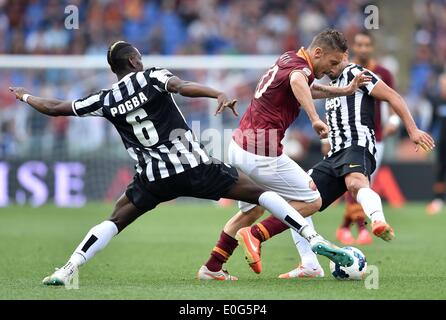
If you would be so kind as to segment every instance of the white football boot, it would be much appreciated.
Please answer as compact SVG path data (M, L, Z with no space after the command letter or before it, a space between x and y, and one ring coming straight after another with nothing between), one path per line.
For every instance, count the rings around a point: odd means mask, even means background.
M55 286L61 286L69 284L71 280L79 268L70 262L69 262L61 268L56 268L56 271L51 275L44 278L42 282L44 285Z
M313 278L324 277L324 271L320 265L319 264L317 268L312 268L306 267L301 264L296 268L286 273L279 275L279 278L283 279L296 278Z
M238 278L234 276L232 276L225 270L221 270L216 272L210 271L204 264L199 270L197 274L197 278L200 280L211 280L224 281L228 280L231 281L238 280Z

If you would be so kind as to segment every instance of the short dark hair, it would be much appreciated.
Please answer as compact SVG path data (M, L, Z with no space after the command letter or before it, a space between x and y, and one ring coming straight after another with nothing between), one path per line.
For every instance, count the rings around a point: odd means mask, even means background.
M365 29L361 30L355 34L355 38L358 35L360 35L368 37L373 44L374 42L374 37L371 32Z
M107 56L107 60L111 68L114 73L119 73L124 71L129 68L129 64L128 59L132 57L137 54L137 50L129 43L124 41L117 41L112 44L108 49Z
M347 41L344 35L340 32L334 29L325 29L325 30L316 35L313 39L311 45L310 43L310 48L319 47L326 49L339 51L346 52L348 48Z

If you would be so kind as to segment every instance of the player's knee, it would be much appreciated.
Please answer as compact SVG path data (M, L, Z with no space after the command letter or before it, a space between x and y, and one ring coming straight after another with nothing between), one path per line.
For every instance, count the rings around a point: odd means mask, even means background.
M119 217L111 217L109 220L115 224L117 226L118 232L119 233L128 226L129 223L123 219Z
M252 185L250 189L250 193L254 198L258 200L262 194L268 191L259 186L255 185ZM257 207L258 207L257 205L256 209L257 211Z
M316 212L320 209L322 205L322 201L321 197L320 197L315 200L311 202L307 202L306 206L302 212L300 212L302 216L306 217L310 216Z
M347 180L346 186L348 190L352 195L355 199L357 193L361 188L366 187L366 185L362 179L354 177Z
M357 179L353 178L351 180L350 178L346 184L346 188L347 186L348 191L352 193L356 191L357 193L358 183Z
M249 210L244 212L240 212L232 219L230 220L236 223L241 223L240 227L244 227L252 224L253 223L264 214L265 209L261 206L255 206L255 207Z
M134 219L132 219L128 216L127 215L119 214L114 213L109 219L109 221L113 222L117 227L119 233L129 225Z

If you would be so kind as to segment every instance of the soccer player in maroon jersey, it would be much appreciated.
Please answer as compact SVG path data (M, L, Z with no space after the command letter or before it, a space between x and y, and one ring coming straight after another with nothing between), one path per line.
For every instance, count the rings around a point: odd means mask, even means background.
M241 119L239 127L234 134L228 150L229 163L248 175L253 181L269 190L275 191L288 201L298 212L307 217L308 224L312 225L310 215L319 210L322 203L319 192L309 176L301 167L282 152L281 142L288 127L297 117L301 106L308 115L314 129L323 139L328 133L328 127L317 115L313 101L314 95L320 98L349 95L370 79L361 73L346 87L333 87L314 85L313 89L318 88L317 94L312 94L310 87L314 79L334 72L344 57L348 45L342 33L329 29L317 34L308 49L300 48L298 52L292 51L284 53L260 80L248 109ZM227 223L208 261L198 272L198 278L204 280L231 280L236 279L221 269L223 265L237 246L238 241L235 237L240 225L248 226L264 212L262 207L239 201L240 211ZM256 229L257 235L266 235L272 237L277 229L275 223L266 226L269 231ZM261 263L252 258L251 266L257 273L261 272ZM255 242L259 240L254 238L246 240ZM326 255L315 248L316 253Z
M349 245L356 243L362 245L367 245L372 243L372 237L365 225L365 214L361 206L353 199L349 193L346 193L346 205L345 214L341 225L336 232L336 237L342 244ZM374 38L368 31L364 30L356 34L351 48L353 53L352 62L362 66L375 74L386 84L393 89L394 87L394 79L390 71L381 65L373 58L374 48ZM389 113L392 115L387 119L387 123L383 126L382 112L383 108L382 101L376 99L374 129L376 140L376 166L375 175L378 170L382 161L384 149L384 139L388 136L393 134L398 130L400 123L399 117L389 108ZM356 222L358 229L358 237L355 241L350 229L352 222ZM374 176L372 174L372 182Z

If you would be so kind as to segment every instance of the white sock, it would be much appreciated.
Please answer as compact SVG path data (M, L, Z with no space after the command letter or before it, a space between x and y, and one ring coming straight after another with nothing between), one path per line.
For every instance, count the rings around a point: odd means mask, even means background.
M376 192L369 188L362 188L358 191L356 199L358 203L360 203L365 213L369 219L373 222L377 221L381 221L385 222L385 219L382 206L381 198Z
M83 240L76 249L70 258L69 262L79 267L80 266L88 261L98 252L103 249L118 232L117 226L112 222L107 220L93 227L87 234Z
M276 193L271 191L267 191L260 195L259 200L259 204L262 206L277 218L289 226L294 230L301 234L307 239L316 235L317 235L312 226L310 226L306 220L285 200Z
M308 268L315 269L320 267L320 265L316 254L312 251L310 243L303 237L299 234L293 230L291 230L292 237L301 258L302 265ZM305 218L310 226L313 227L312 217L307 217Z

